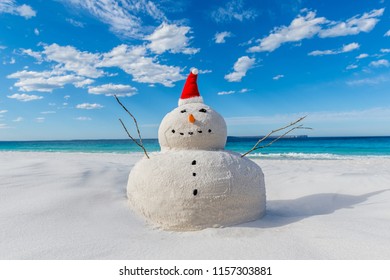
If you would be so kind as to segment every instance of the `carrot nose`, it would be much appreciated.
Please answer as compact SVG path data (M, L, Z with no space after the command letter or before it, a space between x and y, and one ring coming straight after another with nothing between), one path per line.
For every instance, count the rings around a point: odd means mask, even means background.
M195 122L195 118L191 113L188 118L188 119L190 123L194 123Z

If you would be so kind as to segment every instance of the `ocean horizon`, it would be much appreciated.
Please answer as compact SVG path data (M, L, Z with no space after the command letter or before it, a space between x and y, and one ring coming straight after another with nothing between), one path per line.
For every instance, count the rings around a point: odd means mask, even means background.
M292 136L280 139L267 148L256 150L247 156L254 158L305 159L341 159L355 157L366 157L371 156L378 157L390 157L390 136L330 137L321 137ZM47 140L25 141L0 141L0 151L37 152L66 152L89 153L142 153L141 149L129 139L88 139L86 140ZM225 150L229 150L239 153L244 153L250 150L261 137L248 136L242 137L228 136L227 142ZM148 152L157 152L161 150L157 139L143 139L144 146ZM274 139L269 139L262 144L265 145Z

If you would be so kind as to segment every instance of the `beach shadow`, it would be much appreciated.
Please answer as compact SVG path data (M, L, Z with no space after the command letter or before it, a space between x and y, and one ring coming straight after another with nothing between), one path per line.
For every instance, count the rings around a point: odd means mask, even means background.
M364 202L371 197L390 190L390 189L383 189L385 190L376 191L361 195L349 195L334 193L328 193L316 194L290 200L275 200L267 201L267 209L266 214L263 218L256 221L239 225L236 227L243 227L266 228L279 227L294 223L309 217L320 215L325 215L333 213L339 209L353 208L353 206Z

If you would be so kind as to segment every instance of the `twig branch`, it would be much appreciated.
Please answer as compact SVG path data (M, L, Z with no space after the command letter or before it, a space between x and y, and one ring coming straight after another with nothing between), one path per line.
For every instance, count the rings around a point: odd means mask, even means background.
M121 123L124 129L131 140L136 144L143 149L144 152L147 157L148 159L149 157L145 148L143 145L143 144L138 143L130 134L127 129L122 120L119 117L119 120Z
M240 156L243 157L256 150L265 148L270 146L281 138L283 137L294 130L299 129L313 129L309 127L303 127L303 125L299 125L294 127L291 126L293 126L301 121L307 117L305 115L297 120L283 127L274 130L269 133L258 141L251 149L242 155ZM288 130L288 131L274 139L274 140L267 144L262 146L258 146L261 142L265 141L268 138L273 134L277 132L285 129L291 127L293 127L292 128Z
M116 95L114 95L114 96L116 100L126 112L130 115L134 122L136 127L139 138L139 144L137 141L134 137L132 137L121 119L119 117L119 120L122 126L131 140L140 147L141 147L145 154L148 159L149 159L149 156L142 142L142 139L138 124L136 119L126 107L124 106Z
M130 111L128 111L128 109L124 106L116 95L113 96L115 97L117 101L126 112L130 115L134 122L135 123L138 135L139 136L140 144L143 145L142 143L142 139L138 125L136 118L132 115Z

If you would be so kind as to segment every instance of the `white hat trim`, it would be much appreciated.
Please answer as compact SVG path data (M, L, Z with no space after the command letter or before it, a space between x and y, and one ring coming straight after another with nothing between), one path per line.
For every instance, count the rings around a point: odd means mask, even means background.
M193 97L185 99L181 99L181 98L179 99L178 106L180 106L191 103L204 103L203 100L204 99L200 96L196 96L198 97Z

